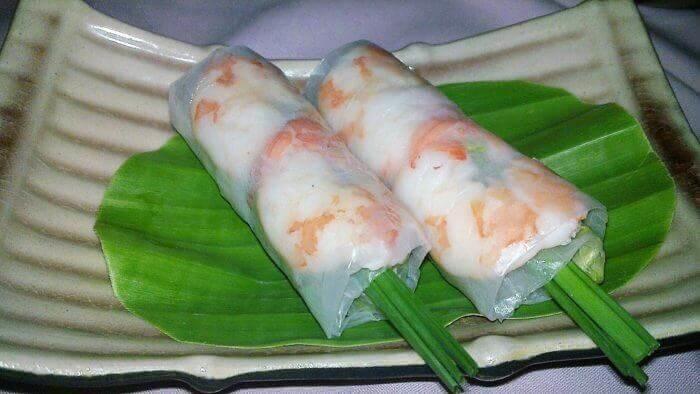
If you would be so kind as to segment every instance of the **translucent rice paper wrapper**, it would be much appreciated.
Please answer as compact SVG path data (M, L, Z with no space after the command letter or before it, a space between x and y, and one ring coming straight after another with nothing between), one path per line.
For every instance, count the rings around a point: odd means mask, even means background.
M220 48L171 85L169 99L171 122L216 181L222 194L252 229L268 254L300 294L328 337L338 337L346 328L383 317L362 293L374 278L388 268L395 270L410 289L415 289L419 276L419 267L428 251L428 242L420 226L377 177L352 155L341 140L332 136L319 114L275 66L246 47Z
M602 239L607 219L605 208L536 161L524 156L465 116L460 109L440 92L389 53L368 41L359 41L339 48L327 56L312 73L306 87L306 96L316 106L335 132L343 137L351 151L382 179L423 225L431 241L431 254L446 279L468 296L482 314L491 320L508 318L520 304L546 300L542 286L552 279L561 267L572 259L581 246L595 236L590 232L582 232L576 237L583 221Z
M592 232L582 232L565 245L557 246L542 250L532 259L528 261L522 266L506 274L505 276L482 280L456 276L444 271L442 273L447 280L470 298L480 311L489 311L483 314L492 320L508 318L521 304L533 304L550 299L549 295L544 291L543 286L555 277L557 272L572 259L582 246L596 237L603 239L607 216L604 208L596 207L591 210L584 223L591 228Z

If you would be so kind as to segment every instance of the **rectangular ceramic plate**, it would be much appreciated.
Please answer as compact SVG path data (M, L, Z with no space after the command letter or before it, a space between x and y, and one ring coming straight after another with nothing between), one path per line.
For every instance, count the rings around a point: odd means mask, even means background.
M208 390L237 382L264 379L333 379L425 374L420 358L403 344L342 349L296 346L259 350L225 348L178 343L124 310L112 292L98 241L92 229L96 211L111 175L133 153L156 149L174 134L169 125L166 97L168 84L211 50L166 39L110 19L76 0L53 1L23 0L0 55L0 204L0 370L6 375L56 383L103 384L183 378ZM504 79L525 79L566 89L592 103L618 102L639 119L679 185L677 209L670 233L654 263L614 295L658 337L670 343L700 330L700 261L697 202L687 197L698 196L697 159L700 151L665 78L634 5L624 1L589 1L575 8L486 34L442 45L413 44L396 54L433 83ZM484 369L481 380L502 378L526 364L595 355L594 346L564 315L494 324L480 318L462 318L450 328ZM300 86L317 61L277 61L278 65Z

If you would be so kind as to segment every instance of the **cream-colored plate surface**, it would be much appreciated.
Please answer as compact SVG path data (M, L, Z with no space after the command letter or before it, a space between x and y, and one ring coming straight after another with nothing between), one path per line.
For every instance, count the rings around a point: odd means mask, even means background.
M94 376L117 373L170 370L216 380L248 372L295 368L384 366L422 364L418 356L403 345L334 350L305 347L289 347L260 352L176 343L145 322L125 311L112 293L98 241L92 229L96 211L112 173L133 153L156 149L173 134L169 125L166 99L168 84L210 51L153 35L106 17L76 0L53 1L23 0L0 56L0 204L0 368L14 371L71 376ZM659 339L700 330L700 259L697 209L685 196L697 192L697 178L686 169L698 159L697 145L668 86L633 4L623 1L591 1L570 10L472 38L436 46L417 44L400 50L397 55L434 83L497 79L524 79L566 88L590 103L618 102L638 118L681 185L673 228L657 259L631 283L615 294ZM493 324L479 318L460 319L452 328L481 366L528 358L546 352L594 347L563 315L548 318ZM300 85L317 61L278 61L279 65Z

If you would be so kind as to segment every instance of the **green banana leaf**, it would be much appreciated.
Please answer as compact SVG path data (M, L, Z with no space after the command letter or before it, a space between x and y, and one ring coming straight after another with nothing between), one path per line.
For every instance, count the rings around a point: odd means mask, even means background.
M399 336L387 322L373 322L346 330L340 338L327 339L297 293L267 256L248 227L221 196L216 185L179 135L157 151L135 155L125 162L115 175L104 196L95 227L105 254L115 294L129 310L179 341L238 347L267 347L294 344L341 346L361 345L399 340ZM651 148L639 124L619 106L612 104L594 106L583 103L566 91L519 81L464 83L442 86L441 90L474 119L527 155L533 156L601 202L609 209L609 223L604 244L607 255L604 289L610 291L621 286L647 265L657 251L669 229L675 200L673 183L667 171ZM460 317L478 313L470 301L442 278L432 262L426 261L416 293L432 310L439 322L446 325ZM556 313L560 310L550 301L519 308L513 318L533 318Z

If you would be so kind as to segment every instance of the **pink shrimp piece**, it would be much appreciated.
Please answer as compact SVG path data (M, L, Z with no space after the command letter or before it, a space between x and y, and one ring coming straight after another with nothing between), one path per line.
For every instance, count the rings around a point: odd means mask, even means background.
M464 139L467 129L461 120L450 117L446 118L436 118L432 119L420 126L420 130L414 140L410 150L410 164L411 168L415 168L417 161L424 151L434 151L446 153L453 160L463 161L467 159L467 152Z
M368 56L361 56L353 60L353 64L359 67L360 71L360 75L364 78L369 78L372 76L372 72L370 70L367 65L368 60Z
M350 141L355 138L360 138L360 139L364 138L364 129L361 125L360 120L353 120L345 127L340 131L340 135L342 135L345 141Z
M213 114L212 119L215 124L218 121L220 106L217 102L211 100L203 99L197 103L195 110L194 121L196 122L205 116L209 114Z
M335 215L327 213L323 213L322 215L301 221L296 221L289 227L288 231L289 235L300 231L300 241L296 246L301 252L307 255L312 255L316 253L318 244L318 233L322 231L324 227L335 219ZM302 267L306 265L305 261L301 263Z
M293 136L290 131L283 130L283 131L278 133L267 145L265 152L265 156L274 160L280 160L287 148L292 144Z
M319 150L328 139L321 125L315 121L304 118L299 118L288 123L288 128L294 131L296 138L306 149Z
M290 121L286 124L280 132L275 135L267 145L265 151L265 156L274 160L280 160L289 146L301 146L308 149L317 149L322 145L326 138L320 125L315 121L304 118L298 118Z
M231 57L227 57L217 63L210 65L205 72L209 73L213 71L218 71L220 74L215 81L215 82L224 86L231 86L235 83L235 78L233 72L233 66L237 63L237 59Z
M345 142L349 142L356 138L361 139L365 138L365 130L363 124L364 113L364 109L360 109L355 119L349 122L346 126L342 128L338 134L342 136Z
M523 202L518 200L508 189L500 188L491 188L486 191L486 195L483 200L479 199L471 202L471 210L476 222L476 225L480 238L490 240L488 250L481 256L480 261L487 264L492 264L496 262L499 256L499 252L505 248L515 243L526 241L533 237L537 232L536 226L537 214Z
M513 168L511 172L520 185L533 200L535 206L544 209L555 209L566 214L572 214L584 211L582 202L577 198L576 189L572 186L559 178L546 167L540 163L526 159L518 159L528 165L526 168L518 167ZM585 217L585 213L581 213L577 219L581 220Z
M336 108L344 104L349 97L340 89L336 87L332 79L329 79L321 85L319 92L319 100L324 103L328 103L331 108Z
M447 221L444 215L438 216L431 216L425 219L425 223L429 226L429 228L437 234L437 240L438 244L442 250L449 248L451 246L447 232Z
M399 230L401 223L401 218L397 211L390 203L378 200L370 191L360 188L352 192L368 200L369 204L360 206L356 208L356 213L366 222L371 223L372 232L389 245L394 245L399 235Z

